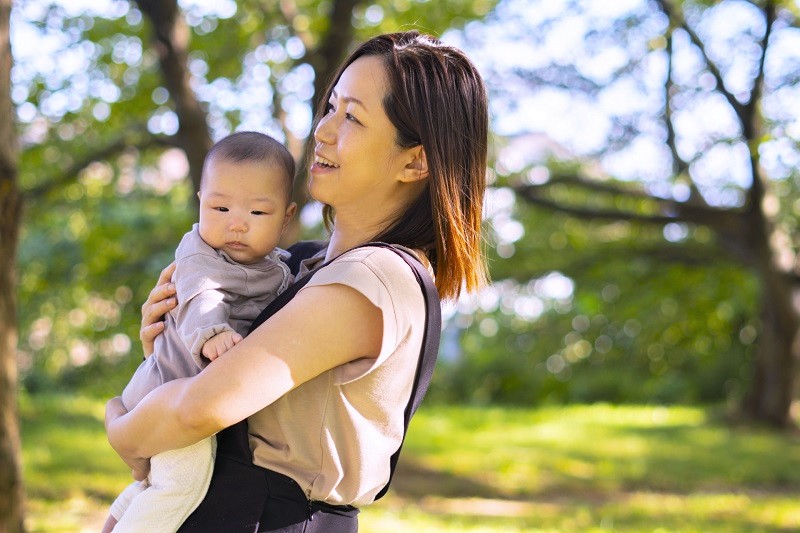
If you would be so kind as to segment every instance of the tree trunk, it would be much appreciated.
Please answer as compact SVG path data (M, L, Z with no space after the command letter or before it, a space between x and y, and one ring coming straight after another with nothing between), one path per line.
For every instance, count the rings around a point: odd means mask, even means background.
M188 49L191 31L182 16L176 0L137 0L137 5L150 21L154 31L153 42L159 56L160 65L165 85L174 104L174 110L178 117L179 125L177 137L189 163L189 172L195 192L199 191L200 182L204 160L213 143L207 122L207 113L197 98L190 85L190 74L188 68Z
M17 186L18 166L18 151L17 138L14 126L14 111L10 95L11 83L10 76L12 61L9 30L11 0L0 0L0 532L14 533L23 531L23 493L20 460L20 446L17 407L17 368L16 364L17 334L15 265L21 213L21 196Z
M791 412L797 362L800 357L800 315L794 301L796 284L787 265L781 266L778 258L793 254L790 250L781 250L778 243L786 240L778 236L776 226L765 212L760 202L753 202L753 207L739 216L738 224L730 228L717 228L721 244L731 255L754 273L758 281L760 330L755 344L748 388L742 401L742 414L747 418L779 428L786 428L792 425ZM753 166L754 172L758 172L758 158L754 156ZM762 198L771 194L765 189Z
M766 260L762 262L757 271L761 293L760 298L760 312L761 328L755 348L750 387L743 401L743 411L746 416L779 428L789 427L792 423L790 411L793 393L797 361L800 356L800 343L798 337L798 328L800 321L793 300L794 288L785 273L775 267L772 262L769 247L764 244L759 252Z

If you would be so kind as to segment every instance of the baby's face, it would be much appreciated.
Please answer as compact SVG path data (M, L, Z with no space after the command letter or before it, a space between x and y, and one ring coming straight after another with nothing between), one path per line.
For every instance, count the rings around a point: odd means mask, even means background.
M238 163L212 159L206 166L200 193L200 212L199 227L200 235L207 244L226 253L234 260L243 264L254 263L262 259L276 247L283 232L297 206L287 198L284 172L274 164L261 162L244 162Z

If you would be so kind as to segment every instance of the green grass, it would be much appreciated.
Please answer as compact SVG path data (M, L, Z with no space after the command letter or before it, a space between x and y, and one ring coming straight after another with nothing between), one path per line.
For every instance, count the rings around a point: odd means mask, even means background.
M597 405L523 410L426 406L413 421L393 487L385 499L361 512L362 532L723 532L786 532L800 530L800 438L753 428L731 427L710 421L703 409ZM23 457L28 498L28 530L33 531L98 531L110 500L128 483L128 472L108 446L102 428L103 401L59 396L22 398Z
M110 447L105 437L103 425L104 401L68 396L23 396L20 400L20 410L23 450L23 472L27 498L27 530L34 532L60 532L99 531L110 503L129 481L130 472Z

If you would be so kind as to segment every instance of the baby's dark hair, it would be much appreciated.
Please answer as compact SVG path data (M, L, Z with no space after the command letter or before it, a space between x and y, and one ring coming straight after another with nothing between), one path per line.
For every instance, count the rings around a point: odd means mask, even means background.
M295 161L288 149L281 143L268 135L259 132L249 131L241 131L229 135L214 144L206 156L203 173L205 176L205 168L210 160L224 161L233 163L256 162L264 162L279 165L284 169L287 199L291 201L292 192L295 174Z

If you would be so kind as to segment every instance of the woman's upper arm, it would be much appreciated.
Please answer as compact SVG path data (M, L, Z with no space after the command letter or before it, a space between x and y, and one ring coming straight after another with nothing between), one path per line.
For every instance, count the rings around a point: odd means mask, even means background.
M355 289L343 284L312 285L303 289L283 308L197 376L182 404L188 417L197 417L192 424L207 425L214 432L249 416L270 404L297 386L333 368L361 358L376 358L380 352L383 332L382 313L368 298Z

